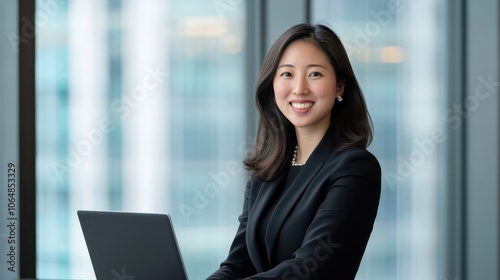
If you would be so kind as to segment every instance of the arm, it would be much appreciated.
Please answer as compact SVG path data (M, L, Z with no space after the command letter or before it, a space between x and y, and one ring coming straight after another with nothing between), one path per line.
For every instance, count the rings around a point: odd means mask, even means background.
M307 229L301 247L295 251L293 258L284 261L272 269L249 277L244 279L278 279L289 280L312 279L354 279L357 270L370 235L377 210L380 194L380 167L376 159L370 154L362 150L352 150L339 156L343 157L335 166L327 165L322 168L332 168L329 182L323 186L324 199L318 207L313 220Z
M235 237L232 243L228 257L221 265L219 269L206 280L227 279L240 279L249 275L254 275L256 271L252 263L248 254L246 242L246 230L248 211L248 204L251 182L251 178L248 182L246 187L242 213L239 217L240 224Z

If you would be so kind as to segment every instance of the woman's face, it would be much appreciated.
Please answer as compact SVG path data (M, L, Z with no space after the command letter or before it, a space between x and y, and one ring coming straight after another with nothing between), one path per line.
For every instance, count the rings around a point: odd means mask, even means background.
M326 130L330 123L331 111L337 96L342 95L344 87L337 82L335 72L326 55L317 47L310 42L303 40L297 40L289 45L285 50L279 62L276 74L274 78L273 85L275 96L277 106L286 118L298 129L306 129L312 132L319 130Z

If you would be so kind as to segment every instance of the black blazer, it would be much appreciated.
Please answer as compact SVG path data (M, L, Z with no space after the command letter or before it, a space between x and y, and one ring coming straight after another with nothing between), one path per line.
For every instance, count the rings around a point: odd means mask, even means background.
M272 181L267 182L252 178L247 182L243 210L239 218L240 224L228 256L219 269L207 279L286 279L290 280L309 279L354 279L371 232L376 215L381 191L381 173L380 166L376 158L366 150L358 148L350 148L340 151L334 151L329 144L331 140L328 132L313 152L292 184L278 202L269 223L265 238L266 248L262 249L255 242L258 231L256 226L266 212L273 200L273 194L279 190L286 178L285 174Z

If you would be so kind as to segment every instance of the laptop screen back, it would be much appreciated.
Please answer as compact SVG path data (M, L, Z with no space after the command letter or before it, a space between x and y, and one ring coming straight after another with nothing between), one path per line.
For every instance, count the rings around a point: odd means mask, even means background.
M108 280L113 279L117 280L162 279L183 280L187 279L184 267L169 215L161 214L127 213L121 212L78 211L78 215L97 280Z

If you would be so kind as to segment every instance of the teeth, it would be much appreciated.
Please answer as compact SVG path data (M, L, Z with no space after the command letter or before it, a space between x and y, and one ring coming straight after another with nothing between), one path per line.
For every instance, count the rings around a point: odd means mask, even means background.
M295 108L299 109L303 109L311 107L314 104L310 102L305 102L307 103L291 103L291 105Z

